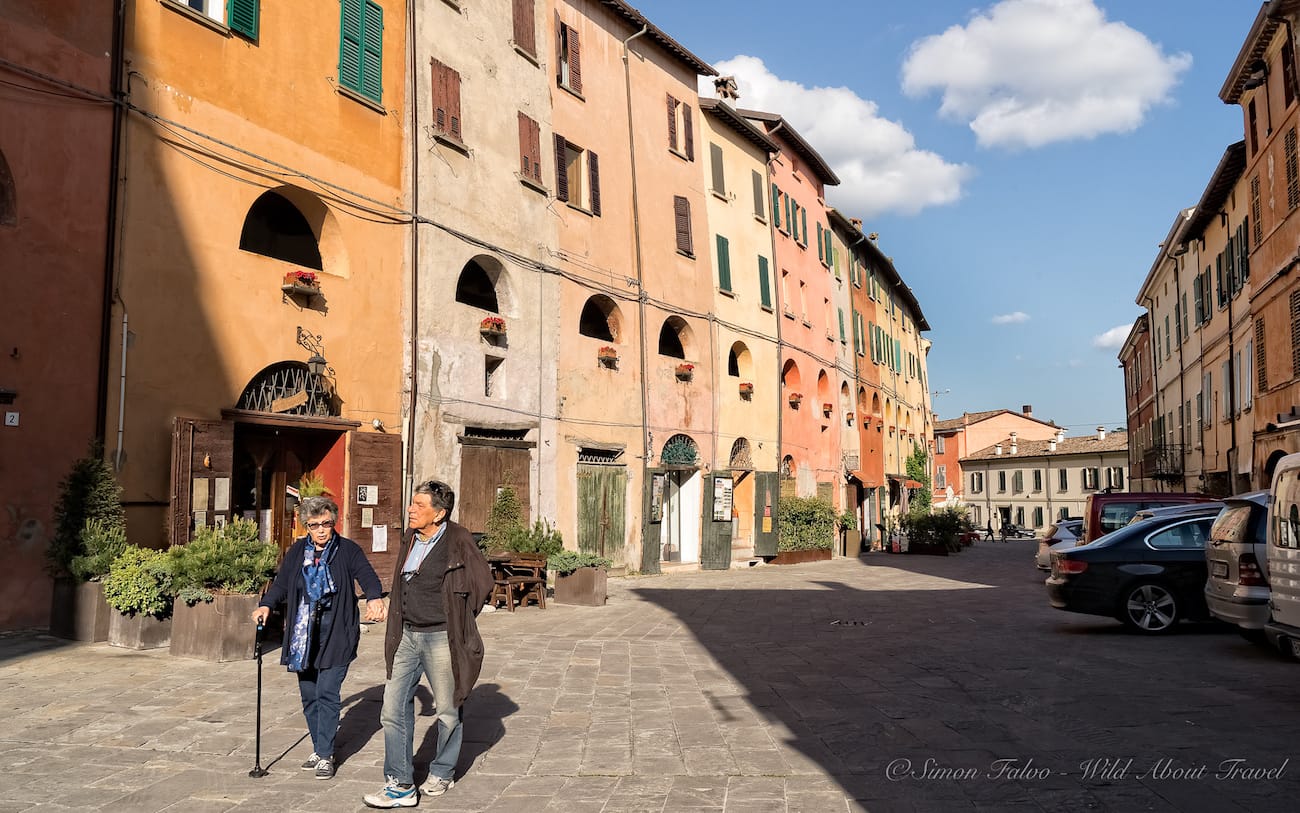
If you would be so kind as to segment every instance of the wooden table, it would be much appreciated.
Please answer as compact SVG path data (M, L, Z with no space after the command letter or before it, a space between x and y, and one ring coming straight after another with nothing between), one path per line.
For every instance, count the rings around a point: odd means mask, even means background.
M515 553L500 553L487 556L492 571L494 584L490 602L494 607L502 600L511 612L515 611L516 604L523 605L531 598L536 601L540 609L545 609L546 581L546 558L541 554Z

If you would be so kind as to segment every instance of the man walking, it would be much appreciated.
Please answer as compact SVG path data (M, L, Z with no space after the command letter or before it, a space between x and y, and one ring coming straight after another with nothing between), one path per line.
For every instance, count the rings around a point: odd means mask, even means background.
M490 568L468 530L448 518L455 503L455 492L445 483L430 480L417 486L408 510L408 532L399 551L392 585L385 643L387 674L381 717L385 746L385 788L363 798L368 807L383 808L416 807L420 796L439 796L454 787L454 772L462 746L461 708L480 673L484 648L475 620L493 587ZM413 783L414 694L422 676L427 676L436 703L437 749L426 784L418 792Z

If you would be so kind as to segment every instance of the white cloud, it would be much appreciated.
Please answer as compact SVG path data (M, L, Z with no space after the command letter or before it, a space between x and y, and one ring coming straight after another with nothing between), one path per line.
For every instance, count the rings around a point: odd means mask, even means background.
M949 163L936 153L918 148L912 135L900 124L882 117L875 103L860 97L846 87L808 87L772 74L760 58L741 55L712 64L723 75L735 75L740 92L738 108L759 110L782 115L834 170L842 184L827 189L829 201L849 216L868 218L887 212L894 214L914 214L926 207L951 203L961 198L962 185L972 174L967 165ZM714 96L711 78L700 77L700 95Z
M1165 55L1160 46L1122 22L1109 21L1092 0L1003 0L976 14L965 24L914 42L901 70L904 93L919 97L934 90L942 90L941 114L968 123L981 147L1032 148L1056 142L1131 131L1140 126L1152 105L1170 102L1170 91L1193 60L1188 53Z
M1107 350L1116 350L1122 347L1127 338L1132 327L1132 323L1112 328L1093 338L1092 343L1095 348Z
M1018 311L1010 313L995 316L990 320L994 325L1017 324L1027 322L1030 318L1028 314Z

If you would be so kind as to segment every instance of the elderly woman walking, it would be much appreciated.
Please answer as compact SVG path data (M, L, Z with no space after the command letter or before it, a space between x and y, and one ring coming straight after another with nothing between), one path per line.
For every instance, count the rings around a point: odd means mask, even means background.
M334 743L340 715L341 687L359 645L360 617L353 582L359 583L367 600L367 621L382 621L386 615L381 582L358 544L334 532L338 517L337 503L326 497L308 497L298 507L299 518L309 533L288 548L275 579L252 615L255 622L264 623L274 605L286 603L281 663L297 675L304 715L313 745L313 752L302 765L302 770L313 770L316 779L328 780L335 775Z

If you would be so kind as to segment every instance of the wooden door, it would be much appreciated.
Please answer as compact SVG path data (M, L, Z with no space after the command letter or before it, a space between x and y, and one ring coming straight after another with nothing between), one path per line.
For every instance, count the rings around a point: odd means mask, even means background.
M197 524L212 525L229 521L231 514L231 494L233 463L234 423L226 421L214 421L177 417L173 425L171 475L171 487L168 530L170 544L176 545L188 543Z
M577 473L577 542L579 551L609 558L618 566L625 565L625 555L627 471L625 466L592 465L579 463Z
M347 453L348 469L346 492L340 503L344 524L343 533L361 546L386 589L390 588L405 524L404 497L401 484L402 444L400 436L377 433L349 431L347 437Z
M645 574L657 574L661 572L660 562L664 492L666 476L662 469L647 469L642 487L642 543L641 572Z
M756 556L775 556L777 552L777 508L782 481L777 472L755 472L754 505L755 518L754 535L754 551Z
M509 482L515 491L521 506L521 514L525 524L530 524L530 475L531 455L529 449L465 444L461 450L461 470L460 483L457 493L457 521L472 532L481 533L486 531L488 519L499 487Z
M729 475L709 475L704 478L704 495L702 512L700 566L703 570L724 570L730 568L732 549L732 529L733 481Z

